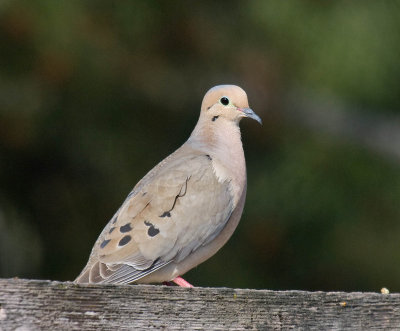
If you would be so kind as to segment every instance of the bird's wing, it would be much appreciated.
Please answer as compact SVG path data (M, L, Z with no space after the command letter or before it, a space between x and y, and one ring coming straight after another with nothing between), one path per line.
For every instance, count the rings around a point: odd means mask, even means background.
M173 261L180 262L192 252L210 242L221 232L228 220L234 208L229 180L219 181L214 172L211 159L208 155L197 153L188 153L181 155L173 154L142 179L128 196L124 203L105 228L94 246L88 264L76 281L81 282L108 283L129 283L139 279Z

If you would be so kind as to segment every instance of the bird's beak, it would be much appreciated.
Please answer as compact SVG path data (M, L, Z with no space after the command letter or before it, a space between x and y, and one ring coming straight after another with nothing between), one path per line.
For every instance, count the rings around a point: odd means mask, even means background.
M262 124L262 120L261 119L252 109L248 108L237 108L238 110L244 114L244 116L255 120L261 124Z

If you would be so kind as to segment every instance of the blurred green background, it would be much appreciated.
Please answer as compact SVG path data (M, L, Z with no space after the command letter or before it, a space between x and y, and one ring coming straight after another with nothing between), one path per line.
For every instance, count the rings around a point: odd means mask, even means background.
M137 181L157 163L185 141L196 123L203 94L212 86L224 83L238 84L247 91L251 107L263 118L264 126L248 120L241 123L243 140L248 169L248 197L241 223L228 244L214 257L188 273L185 278L195 285L279 289L379 291L384 285L394 292L400 289L400 1L206 1L198 2L170 1L4 1L0 3L0 276L73 280L83 268L97 236Z

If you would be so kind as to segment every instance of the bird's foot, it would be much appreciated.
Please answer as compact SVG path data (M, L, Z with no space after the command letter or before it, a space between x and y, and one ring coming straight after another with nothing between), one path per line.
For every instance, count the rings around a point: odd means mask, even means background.
M195 287L188 282L179 276L172 280L172 282L173 282L179 286L182 287L188 288L192 288Z
M190 288L191 288L195 287L188 282L179 276L177 277L171 281L165 281L161 284L168 286L173 286L173 282L174 283L181 287Z

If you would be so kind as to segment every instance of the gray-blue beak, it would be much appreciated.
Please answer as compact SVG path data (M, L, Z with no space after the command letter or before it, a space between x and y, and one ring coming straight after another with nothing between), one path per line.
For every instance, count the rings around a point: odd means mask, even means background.
M250 118L255 120L261 124L262 124L262 120L261 119L252 109L248 108L237 108L244 113L246 117Z

